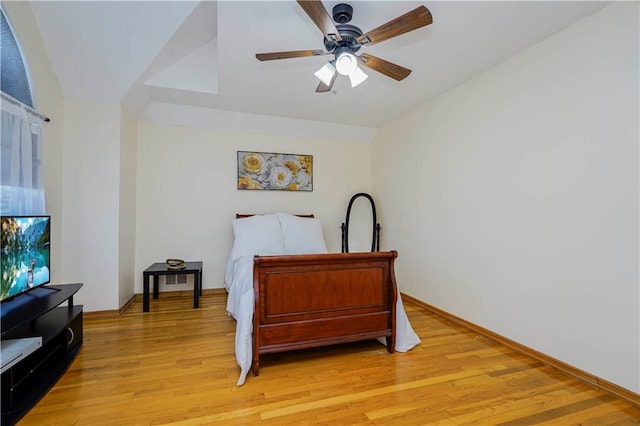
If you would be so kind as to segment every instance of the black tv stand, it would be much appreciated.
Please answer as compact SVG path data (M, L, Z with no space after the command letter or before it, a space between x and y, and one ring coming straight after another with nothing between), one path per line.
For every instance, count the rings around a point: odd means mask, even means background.
M51 388L67 369L81 348L83 337L82 330L83 306L73 304L73 295L82 288L82 284L61 285L38 287L26 293L2 302L0 324L2 341L36 337L41 337L43 345L1 373L2 425L13 425ZM59 306L68 301L68 306Z
M52 292L56 292L64 290L61 288L50 285L49 286L45 286L41 287L41 289L46 290L51 290ZM29 294L28 292L27 294Z

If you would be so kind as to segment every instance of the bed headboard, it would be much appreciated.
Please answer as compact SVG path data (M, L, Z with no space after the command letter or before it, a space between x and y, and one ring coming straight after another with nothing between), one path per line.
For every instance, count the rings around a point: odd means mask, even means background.
M236 214L236 219L250 217L256 214ZM314 218L314 215L312 214L297 214L299 215L294 215L296 216L306 218Z

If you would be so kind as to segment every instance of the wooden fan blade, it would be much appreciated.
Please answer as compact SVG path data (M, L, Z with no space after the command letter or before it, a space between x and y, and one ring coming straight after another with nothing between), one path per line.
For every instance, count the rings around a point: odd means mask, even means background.
M342 39L331 17L320 0L297 0L298 3L315 24L329 40L341 41Z
M301 50L299 51L273 52L271 53L258 53L255 55L258 60L263 61L281 59L293 58L304 57L317 56L321 56L326 54L326 52L319 50Z
M412 71L401 66L379 58L368 54L362 54L359 58L362 64L363 65L371 69L381 73L398 81L400 81L407 77Z
M328 86L321 81L316 89L316 93L323 93L331 91L332 88L336 80L338 72L335 72Z
M433 20L431 13L424 5L419 7L376 28L355 39L363 45L372 45L403 34L421 27L431 24Z

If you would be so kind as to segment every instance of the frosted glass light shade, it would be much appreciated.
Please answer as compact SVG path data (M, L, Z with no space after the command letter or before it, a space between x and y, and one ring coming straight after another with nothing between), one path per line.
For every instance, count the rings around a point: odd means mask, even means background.
M336 54L336 68L338 72L343 75L350 75L358 66L357 62L357 58L350 52L343 51Z
M368 78L368 75L362 71L358 66L354 71L349 74L349 77L351 82L351 86L352 88L357 86L363 82Z
M323 83L328 86L329 86L334 75L336 71L335 66L331 62L327 62L323 67L313 74Z

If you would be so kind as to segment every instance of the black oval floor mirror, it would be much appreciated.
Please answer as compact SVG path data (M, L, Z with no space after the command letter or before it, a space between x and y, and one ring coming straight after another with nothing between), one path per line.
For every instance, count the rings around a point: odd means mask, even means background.
M369 251L370 245L370 252L379 251L380 225L377 221L375 205L372 196L366 193L358 193L353 195L348 205L345 222L341 225L342 231L342 253Z

